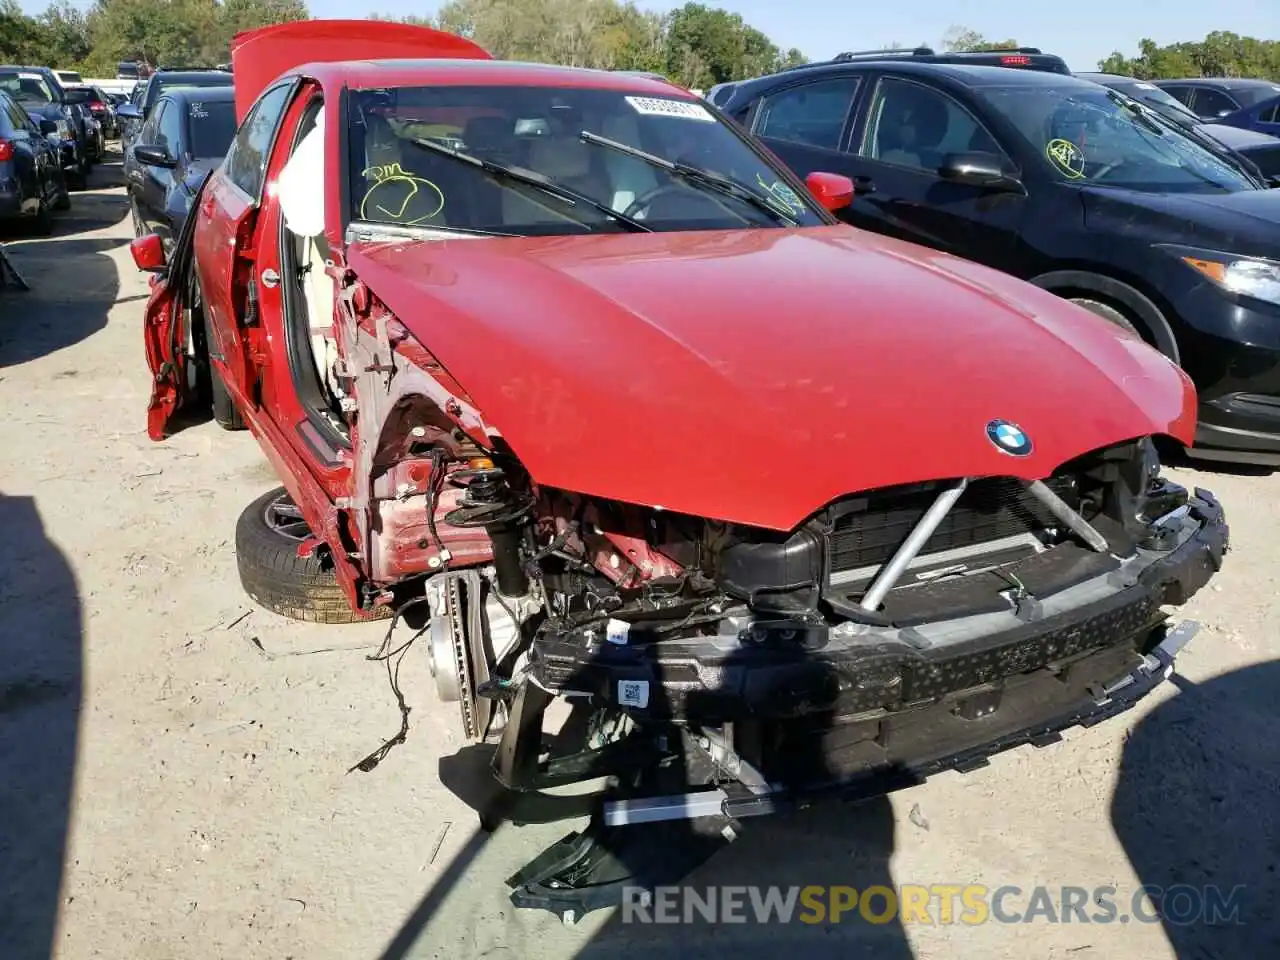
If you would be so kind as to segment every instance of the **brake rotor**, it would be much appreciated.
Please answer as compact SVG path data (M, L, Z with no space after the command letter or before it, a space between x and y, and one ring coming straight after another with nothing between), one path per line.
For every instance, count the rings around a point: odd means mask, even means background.
M478 574L468 571L445 576L441 590L442 604L432 619L428 634L428 661L438 694L444 702L458 702L464 735L475 743L483 739L492 714L492 702L476 695L477 688L489 678L489 667L484 645L483 612L480 600L482 586Z

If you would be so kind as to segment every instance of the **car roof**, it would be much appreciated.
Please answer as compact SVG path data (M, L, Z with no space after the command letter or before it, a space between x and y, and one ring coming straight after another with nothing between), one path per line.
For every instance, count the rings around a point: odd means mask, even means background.
M1277 82L1258 78L1202 78L1166 79L1150 81L1158 86L1167 85L1204 86L1225 89L1242 89L1262 86L1275 87Z
M513 61L453 58L419 59L356 60L305 64L289 71L289 75L299 74L316 78L323 83L345 85L355 88L374 88L431 82L461 85L561 86L633 92L639 94L693 96L669 81L615 71Z
M815 78L825 75L839 75L892 69L896 74L943 77L962 85L972 87L1032 87L1043 88L1075 85L1084 86L1090 82L1071 75L1049 71L1021 69L995 66L929 62L904 59L864 59L848 61L828 61L795 68L736 83L732 87L729 101L739 100L744 94L749 98L754 97L757 91L804 78Z

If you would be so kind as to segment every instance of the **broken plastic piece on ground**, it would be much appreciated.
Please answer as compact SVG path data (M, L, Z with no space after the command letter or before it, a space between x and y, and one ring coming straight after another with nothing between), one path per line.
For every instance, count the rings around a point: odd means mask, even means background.
M605 826L598 816L582 833L571 832L505 881L512 890L510 898L515 907L545 909L571 923L591 911L621 904L624 888L652 889L661 886L677 884L726 845L735 833L731 819L722 815L701 820L696 830L690 821L667 821L642 828Z

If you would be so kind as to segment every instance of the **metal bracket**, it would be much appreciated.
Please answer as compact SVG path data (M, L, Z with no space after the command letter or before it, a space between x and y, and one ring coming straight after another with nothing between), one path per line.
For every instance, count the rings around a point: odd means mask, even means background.
M1061 498L1040 479L1027 484L1029 492L1044 504L1054 517L1070 528L1075 533L1092 549L1106 555L1111 551L1108 542L1089 522Z
M954 485L940 493L896 552L879 572L860 603L862 609L869 612L876 612L907 568L924 547L968 486L968 479L964 478Z
M1197 621L1185 620L1166 632L1164 639L1146 656L1141 664L1128 674L1101 690L1094 701L1100 706L1115 700L1125 701L1143 696L1150 689L1153 680L1157 683L1171 676L1174 671L1174 659L1199 631L1201 626Z

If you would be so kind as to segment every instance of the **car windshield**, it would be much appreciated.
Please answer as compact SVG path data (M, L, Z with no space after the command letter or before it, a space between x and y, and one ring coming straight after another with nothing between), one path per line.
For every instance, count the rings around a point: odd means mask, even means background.
M98 99L97 95L92 89L84 88L69 87L64 89L66 101L70 103L87 103Z
M522 86L434 86L352 91L350 107L349 168L352 219L408 226L520 235L551 235L643 229L663 231L814 225L826 222L811 202L789 186L785 175L760 157L741 136L692 99L599 89ZM531 178L548 183L547 191L527 182Z
M54 101L54 95L44 78L37 74L6 72L0 74L0 89L7 93L14 99L24 103L45 104Z
M1153 84L1140 81L1115 85L1114 89L1153 108L1162 115L1177 122L1182 121L1193 124L1202 122L1198 115L1179 100Z
M1258 188L1243 173L1172 125L1138 109L1122 96L1101 87L1072 86L1055 87L1009 87L978 90L979 95L1007 117L1060 180L1117 187L1146 192L1234 192Z
M188 102L188 116L191 155L198 159L218 159L224 156L235 134L237 127L233 101L203 102L192 100Z

